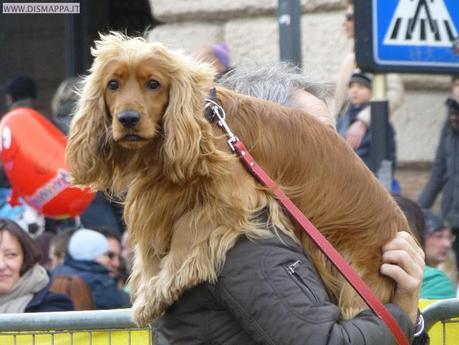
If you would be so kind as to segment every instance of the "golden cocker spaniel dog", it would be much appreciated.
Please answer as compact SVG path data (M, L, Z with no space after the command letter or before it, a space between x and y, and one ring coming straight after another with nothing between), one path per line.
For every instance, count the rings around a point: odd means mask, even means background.
M77 112L72 121L66 157L75 183L101 191L111 190L125 194L124 217L136 249L136 254L130 285L132 289L134 317L138 324L147 324L162 314L184 291L200 283L215 281L225 261L225 255L241 235L256 239L273 234L253 216L258 210L267 209L271 223L304 245L331 295L341 308L343 317L350 318L366 306L305 235L284 213L270 191L258 184L229 149L221 129L204 118L205 102L213 85L214 72L208 65L199 63L180 53L168 50L161 45L148 43L143 38L129 38L117 33L101 36L92 53L95 59L83 86ZM217 87L217 96L226 112L229 126L248 148L257 161L278 184L282 186L293 201L342 254L384 303L390 301L394 291L394 282L380 275L381 247L399 231L409 229L404 216L391 197L337 133L302 111L282 107L273 103L237 94L227 89Z

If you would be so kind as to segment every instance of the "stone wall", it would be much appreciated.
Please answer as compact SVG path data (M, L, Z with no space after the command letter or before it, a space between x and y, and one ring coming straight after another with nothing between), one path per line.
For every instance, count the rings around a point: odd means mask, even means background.
M149 40L160 41L173 48L179 48L190 51L203 45L220 41L226 41L230 48L233 64L238 65L247 60L254 60L265 63L273 62L279 60L279 43L278 26L276 16L277 0L150 0L155 17L164 23L149 33ZM397 132L399 161L403 165L421 162L430 162L433 158L438 141L441 125L445 118L444 101L448 93L449 78L436 76L406 75L404 79L407 90L403 107L392 118ZM345 5L345 0L301 0L302 14L302 53L304 66L325 80L334 81L341 61L350 48L342 29L343 16Z

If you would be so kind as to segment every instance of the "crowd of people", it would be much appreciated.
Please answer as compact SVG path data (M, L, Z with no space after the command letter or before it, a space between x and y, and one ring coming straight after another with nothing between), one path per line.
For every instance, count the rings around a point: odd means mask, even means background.
M419 185L418 200L410 200L403 196L403 190L396 180L391 189L410 222L411 230L418 235L418 241L425 250L426 264L423 287L421 291L421 298L452 298L459 294L458 285L459 241L454 241L459 231L459 197L456 191L459 187L459 160L455 160L459 152L459 76L452 76L450 94L445 103L446 118L440 137L430 176L424 187ZM359 70L356 65L354 52L350 52L344 59L340 69L335 90L334 111L337 130L362 159L368 167L371 167L371 133L370 124L371 120L369 103L372 97L372 76ZM389 116L402 105L404 90L402 78L396 74L386 74L387 96L389 107ZM348 39L354 39L354 8L352 0L348 0L348 5L345 13L343 26ZM397 142L394 128L389 121L388 142L388 155L394 169L397 165ZM441 208L439 214L433 212L436 200L442 191ZM432 282L441 282L441 285L432 285Z
M128 274L126 261L131 259L122 256L121 236L125 230L121 215L121 208L117 202L107 199L103 193L97 193L92 201L79 217L58 219L48 217L24 202L17 206L11 206L8 201L12 186L3 169L1 169L0 206L0 281L0 305L4 312L21 312L54 311L121 308L130 306L129 294L124 290ZM31 108L45 114L37 101L38 90L35 80L30 76L23 73L6 84L6 102L10 111L22 107ZM77 100L76 88L78 79L72 78L63 81L57 90L52 103L53 115L49 118L66 136L73 109ZM128 248L124 248L122 253L127 253Z
M6 202L12 186L3 172L0 178L0 313L126 308L130 306L129 291L126 284L132 262L133 251L121 216L122 210L119 203L99 192L79 218L53 219L41 215L28 204L12 207ZM198 50L192 54L198 59L216 64L216 82L241 93L262 98L290 107L298 108L314 115L327 126L337 131L364 161L370 167L372 138L370 126L371 119L369 105L372 98L372 76L357 68L353 51L344 60L337 78L334 107L330 109L326 102L330 92L327 85L303 75L298 68L286 64L233 66L230 61L228 44L218 43ZM403 196L403 189L392 190L395 199L406 216L412 232L424 251L425 265L420 296L427 299L454 298L458 293L459 241L455 241L459 228L459 174L459 114L459 75L452 78L450 97L446 101L446 118L429 180L421 190L417 202ZM52 115L48 118L66 135L78 96L75 90L79 82L78 77L63 80L52 101ZM27 75L20 75L6 85L6 102L10 110L20 107L37 108L37 89L34 79ZM399 75L389 74L387 78L387 92L391 114L403 103L403 82ZM389 158L395 170L397 162L397 145L395 129L390 125L388 134ZM352 1L348 1L343 28L352 40L354 15ZM388 245L385 251L407 251L416 244L407 238L400 240L407 248L401 248L400 243ZM404 278L393 277L399 287L406 287L408 279L417 277L415 273L408 272ZM439 192L443 192L440 215L431 211ZM367 340L377 336L379 330L370 327ZM366 316L349 322L350 327L360 324ZM29 211L36 214L32 221L25 218ZM340 337L340 329L334 327L336 339ZM417 293L416 286L410 296ZM293 251L300 250L292 244ZM410 315L413 324L417 320Z

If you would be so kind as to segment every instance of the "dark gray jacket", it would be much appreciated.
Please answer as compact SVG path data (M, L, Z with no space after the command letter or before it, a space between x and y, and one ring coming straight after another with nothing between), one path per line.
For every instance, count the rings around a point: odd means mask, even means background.
M279 345L312 344L316 345L329 344L394 344L394 340L385 325L370 311L364 311L352 320L340 321L338 307L331 303L319 278L303 249L288 237L281 235L281 240L277 237L263 240L251 241L246 238L241 238L233 249L228 252L226 262L216 284L201 284L184 293L156 323L156 344L216 344L235 345L262 344ZM395 305L386 305L407 335L412 333L411 323L406 315Z
M441 211L442 217L449 221L453 228L459 228L459 135L449 124L448 118L441 132L440 141L437 150L430 177L423 190L418 200L419 204L425 208L430 208L433 204L440 191L444 191L441 204Z

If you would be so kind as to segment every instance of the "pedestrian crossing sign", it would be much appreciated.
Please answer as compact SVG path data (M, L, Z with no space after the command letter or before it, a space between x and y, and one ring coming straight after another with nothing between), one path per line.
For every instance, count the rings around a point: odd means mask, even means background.
M356 0L355 5L355 17L356 55L360 67L372 72L385 71L423 73L438 73L459 74L459 52L457 48L459 44L459 0Z

